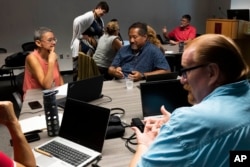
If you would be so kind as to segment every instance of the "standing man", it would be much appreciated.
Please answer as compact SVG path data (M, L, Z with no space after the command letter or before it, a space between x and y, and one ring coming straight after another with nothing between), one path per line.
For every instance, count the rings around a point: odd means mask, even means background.
M94 53L97 46L97 40L103 35L104 31L104 22L102 18L101 17L105 15L105 14L109 12L109 7L106 1L100 1L92 11L89 11L75 18L73 22L73 35L71 43L71 47L73 60L73 80L75 81L77 78L78 63L77 59L79 51L80 51L90 56L92 56Z
M130 26L128 32L130 45L127 45L121 48L116 55L108 71L110 75L116 77L114 78L120 79L125 77L129 77L135 81L143 80L148 75L161 74L165 73L170 72L170 68L168 63L164 55L160 49L150 42L148 40L148 36L147 25L143 23L137 22Z
M168 39L170 44L175 44L173 45L180 43L178 42L182 42L186 43L191 40L195 38L196 36L196 28L190 25L191 20L191 16L187 14L186 14L182 16L181 22L180 26L179 26L175 28L170 32L169 33L165 25L162 30L163 34L163 36L167 39Z
M80 51L92 55L97 45L97 39L101 36L103 35L104 29L104 23L102 18L101 17L105 15L105 14L109 12L109 7L106 1L100 1L96 6L94 10L87 12L86 13L75 18L73 22L73 35L71 43L72 57L74 58L78 56L78 52Z

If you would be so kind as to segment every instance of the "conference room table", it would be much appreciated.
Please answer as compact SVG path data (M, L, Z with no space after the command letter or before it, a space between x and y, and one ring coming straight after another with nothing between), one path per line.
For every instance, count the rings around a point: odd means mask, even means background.
M98 105L108 108L121 108L125 110L125 114L121 118L122 121L130 125L132 118L142 118L142 111L140 93L138 86L141 82L134 82L133 89L129 90L126 89L125 80L113 80L111 81L105 81L103 85L103 89L102 91L103 97L93 101L89 103L93 104ZM128 150L125 146L125 140L118 138L113 139L106 139L104 143L102 154L102 160L98 164L99 166L106 167L123 167L128 166L131 159L134 154ZM23 120L29 118L39 115L43 115L45 110L41 109L33 110L29 107L28 102L38 100L43 106L43 95L42 90L36 89L32 90L28 90L24 100L19 120ZM39 133L41 139L35 142L31 142L30 145L33 148L52 138L47 136L47 131L42 131L44 132ZM129 126L125 131L124 137L129 137L134 133ZM61 113L63 113L62 109L57 110ZM57 98L63 97L62 95L58 95ZM135 148L135 145L131 145L132 148ZM109 102L111 98L113 101Z

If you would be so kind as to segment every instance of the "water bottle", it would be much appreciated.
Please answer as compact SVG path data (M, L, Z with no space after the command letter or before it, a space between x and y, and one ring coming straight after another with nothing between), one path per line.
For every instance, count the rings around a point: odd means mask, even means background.
M58 93L58 91L56 90L44 90L43 93L43 97L44 107L46 123L48 136L57 136L59 132L59 120L57 107L56 100L56 93Z
M183 52L184 50L184 42L179 42L179 52Z

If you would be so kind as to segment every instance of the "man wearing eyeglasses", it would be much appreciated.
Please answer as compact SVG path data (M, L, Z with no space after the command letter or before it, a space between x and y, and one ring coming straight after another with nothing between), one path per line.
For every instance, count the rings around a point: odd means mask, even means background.
M186 14L182 16L181 21L179 26L175 28L170 32L169 33L166 26L164 26L162 30L163 34L163 36L167 39L168 39L170 44L179 44L181 42L187 43L189 41L195 38L196 36L196 28L194 26L190 25L191 20L191 16L187 14Z
M180 81L188 92L188 100L194 105L190 107L181 107L177 109L171 114L162 106L161 111L164 117L160 118L151 118L144 120L145 124L145 128L142 134L138 128L132 127L136 134L138 143L135 154L130 164L130 167L137 166L137 167L158 166L173 166L177 167L190 166L199 166L206 167L215 166L226 167L235 162L230 161L230 151L239 151L246 150L250 151L250 105L249 101L250 97L250 85L247 77L249 73L249 68L243 58L239 49L236 45L233 40L222 35L214 34L208 34L198 37L187 44L183 54L181 63L184 68L181 71L181 77Z
M52 30L46 27L41 27L36 30L35 29L34 38L35 43L38 47L26 57L25 66L24 76L23 89L24 97L26 92L29 89L50 89L54 87L55 86L59 86L64 84L63 78L62 77L60 73L59 66L57 59L57 55L55 52L55 46L57 41Z

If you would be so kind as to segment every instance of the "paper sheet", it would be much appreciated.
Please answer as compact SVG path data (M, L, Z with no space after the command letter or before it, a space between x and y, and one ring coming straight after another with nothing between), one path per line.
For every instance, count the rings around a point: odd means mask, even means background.
M68 83L65 84L54 89L59 91L58 92L56 95L61 95L66 96L67 95Z
M30 118L24 119L19 121L22 129L23 133L30 132L36 130L43 130L47 128L46 125L45 115L43 114L44 115L35 116ZM61 122L63 114L61 113L58 114L59 118L59 124L61 124Z
M169 51L165 51L165 54L171 54L175 52L173 51L167 50Z

